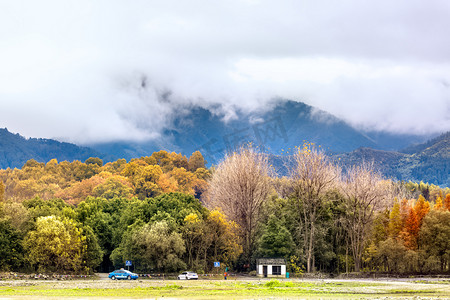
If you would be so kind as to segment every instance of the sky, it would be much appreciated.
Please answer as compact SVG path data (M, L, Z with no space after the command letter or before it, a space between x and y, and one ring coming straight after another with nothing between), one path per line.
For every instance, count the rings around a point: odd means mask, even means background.
M161 130L170 125L171 118L187 105L197 105L212 109L226 121L233 118L235 111L270 110L273 99L281 98L300 101L331 113L358 128L404 133L433 134L450 131L450 1L385 0L375 1L356 0L272 1L244 0L211 1L93 0L38 1L0 0L0 127L27 137L53 138L80 144L88 144L122 140L140 141L159 138Z

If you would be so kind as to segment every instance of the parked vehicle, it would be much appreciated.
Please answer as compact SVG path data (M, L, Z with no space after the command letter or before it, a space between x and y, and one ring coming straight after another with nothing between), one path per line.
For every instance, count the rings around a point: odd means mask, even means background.
M110 273L108 277L113 280L125 279L132 280L130 279L136 280L138 277L138 275L127 270L121 269L120 270L116 270Z
M184 272L178 276L178 280L197 280L198 278L198 277L197 273L189 271L185 272Z

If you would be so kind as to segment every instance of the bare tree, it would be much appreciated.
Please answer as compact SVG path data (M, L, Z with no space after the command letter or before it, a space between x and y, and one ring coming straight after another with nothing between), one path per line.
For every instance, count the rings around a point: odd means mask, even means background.
M355 265L355 271L359 271L361 267L362 255L368 239L368 236L371 230L375 212L386 206L385 202L389 194L389 183L383 180L380 174L376 172L372 163L363 162L362 164L350 167L348 170L341 186L342 192L346 196L345 203L347 215L342 222L348 234Z
M250 147L242 147L238 151L226 156L223 162L219 164L212 176L208 191L208 195L205 200L206 204L209 208L221 208L228 218L238 224L240 228L240 235L243 245L244 257L248 262L252 255L254 249L256 228L260 215L261 204L267 199L271 189L269 173L270 169L267 156L258 152Z
M302 233L307 264L307 272L313 271L314 261L314 252L316 240L316 227L318 214L325 202L325 197L326 193L335 187L340 174L340 169L331 163L330 159L326 155L311 144L305 144L303 148L297 148L293 156L293 161L290 165L290 174L295 197L291 199L295 202L298 215L299 227Z

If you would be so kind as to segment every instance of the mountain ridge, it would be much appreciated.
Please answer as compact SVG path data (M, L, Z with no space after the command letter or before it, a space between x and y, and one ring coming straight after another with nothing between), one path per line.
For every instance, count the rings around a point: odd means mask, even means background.
M419 182L421 181L435 184L441 186L450 187L450 132L447 132L427 142L407 148L401 151L392 151L376 150L368 148L360 148L351 152L335 155L333 159L339 159L343 165L347 166L356 164L363 160L371 162L374 162L375 166L384 176L399 180L415 181ZM416 148L416 152L411 151Z
M90 157L97 156L101 156L101 154L94 150L87 147L81 147L74 144L56 141L57 140L38 138L26 138L17 133L16 134L9 132L7 128L0 128L0 168L9 168L22 167L29 159L34 159L40 162L46 162L55 158L59 161L70 160L68 161L79 160L83 161Z
M197 106L180 107L180 111L162 133L160 139L146 142L115 142L89 145L84 147L48 139L25 138L17 134L10 133L7 129L0 129L0 168L20 167L31 158L43 163L55 158L59 161L85 160L90 157L100 157L105 162L114 161L120 158L130 159L149 155L158 150L174 151L187 156L199 149L210 164L217 164L230 151L241 145L250 142L261 150L274 156L287 154L296 146L300 146L305 142L311 142L321 146L331 156L339 158L348 165L365 160L375 160L379 168L386 176L401 180L429 181L433 183L448 185L449 161L449 133L436 137L428 137L428 143L424 136L399 134L383 132L365 132L354 128L345 122L330 114L300 102L281 100L274 104L272 110L249 113L237 110L235 118L224 122L221 115L216 114L209 109Z
M171 123L161 134L161 138L157 140L138 143L134 142L116 142L87 145L100 152L108 153L114 157L130 159L134 157L149 155L153 152L162 150L181 152L186 155L190 155L194 151L199 150L206 155L209 162L216 163L228 152L243 144L250 142L264 150L274 154L281 154L291 148L301 145L306 141L322 145L329 153L349 152L361 147L368 147L385 150L398 150L414 143L423 142L426 137L417 135L406 135L383 132L364 132L356 129L337 117L301 102L290 101L281 99L276 101L271 110L263 112L253 112L247 113L239 110L235 111L236 118L225 122L209 109L197 106L186 106L179 109L181 113L174 117Z

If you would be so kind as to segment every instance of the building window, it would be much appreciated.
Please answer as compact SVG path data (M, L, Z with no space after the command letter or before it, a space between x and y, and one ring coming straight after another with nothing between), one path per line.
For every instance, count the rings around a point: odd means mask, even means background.
M281 266L272 266L272 275L281 275Z

